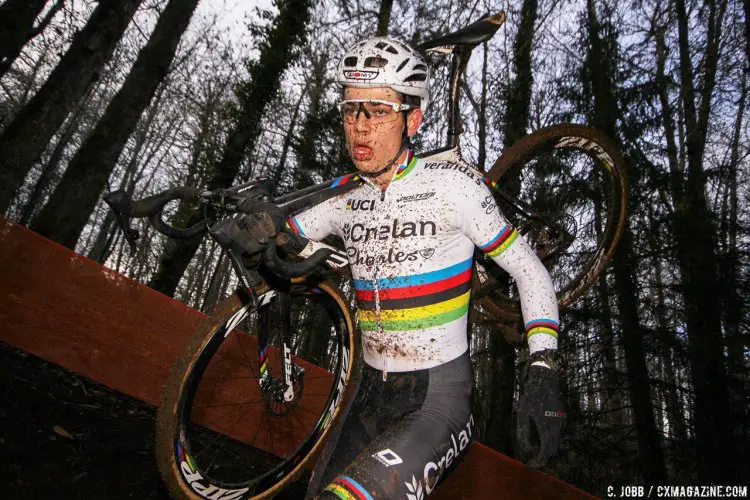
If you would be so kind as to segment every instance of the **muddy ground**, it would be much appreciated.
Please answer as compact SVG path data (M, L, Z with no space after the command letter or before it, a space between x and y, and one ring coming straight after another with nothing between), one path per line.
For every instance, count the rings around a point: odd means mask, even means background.
M116 392L70 371L0 342L0 497L4 500L49 498L54 499L169 499L159 477L153 451L155 409L138 400ZM301 498L301 492L281 494L278 498Z
M159 479L153 452L153 442L155 409L137 400L112 391L101 385L0 342L0 470L0 482L3 486L2 497L7 499L40 498L165 499L169 498Z

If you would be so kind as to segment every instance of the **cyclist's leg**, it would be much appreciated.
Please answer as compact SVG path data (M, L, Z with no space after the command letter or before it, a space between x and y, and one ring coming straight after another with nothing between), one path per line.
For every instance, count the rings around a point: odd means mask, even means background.
M382 401L389 399L385 393L387 386L382 380L382 373L366 365L362 369L361 379L357 382L356 393L346 408L342 409L342 414L335 428L331 430L327 445L318 459L309 484L306 498L312 498L350 464L375 437L382 433L384 427L394 422L397 418L414 409L413 405L405 405L401 402L384 415L373 409L379 407ZM394 382L393 378L388 382Z
M347 406L342 409L342 415L331 431L326 445L316 462L307 491L306 499L313 499L321 487L329 483L335 476L337 472L342 470L371 442L374 435L368 432L366 420L360 418L363 414L362 409L366 406L371 394L371 390L362 390L362 382L358 380L354 396Z
M474 424L471 412L471 367L469 357L466 353L460 357L443 365L427 370L428 380L426 395L419 408L400 419L371 442L322 492L321 498L401 498L405 496L416 499L426 497L456 467L466 453L474 434ZM388 407L388 401L381 401L381 405Z

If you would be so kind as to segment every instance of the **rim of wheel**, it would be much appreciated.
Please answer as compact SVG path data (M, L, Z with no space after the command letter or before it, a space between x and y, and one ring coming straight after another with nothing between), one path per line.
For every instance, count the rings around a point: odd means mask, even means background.
M328 426L341 398L350 366L350 341L345 323L339 318L330 318L338 346L334 370L330 374L332 382L331 389L311 430L293 449L291 453L277 458L278 463L261 474L246 480L233 480L218 479L205 458L196 459L196 442L201 438L191 435L200 425L193 422L195 399L207 370L224 343L232 340L236 333L232 327L248 319L253 314L248 304L239 304L217 328L205 343L201 352L190 365L189 372L183 379L183 392L177 403L177 412L173 451L175 459L182 481L201 496L215 498L238 498L253 495L264 495L278 487L280 482L286 482L298 466L313 450ZM281 407L286 404L279 401L272 382L265 393L260 387L256 388L264 396L262 405L268 410L269 398ZM257 443L248 443L233 436L227 437L216 437L232 447L256 447ZM295 385L304 391L304 371L298 375ZM337 301L328 294L321 294L316 297L326 297L332 304ZM304 393L287 405L296 406ZM268 450L260 450L256 453L268 455ZM208 428L208 432L217 433L215 429ZM297 365L299 358L292 360ZM282 415L289 412L278 411ZM257 384L257 378L251 382Z

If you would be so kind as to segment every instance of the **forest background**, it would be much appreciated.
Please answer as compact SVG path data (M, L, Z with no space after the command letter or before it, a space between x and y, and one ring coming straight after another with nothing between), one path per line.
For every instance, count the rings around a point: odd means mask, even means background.
M0 213L39 233L198 309L209 310L232 289L228 262L208 238L179 244L142 225L138 250L131 254L100 196L108 190L125 189L136 199L178 184L219 188L260 176L272 177L279 195L350 171L335 105L340 94L332 78L339 55L356 40L382 33L416 43L467 25L487 13L506 11L507 23L492 40L477 48L467 71L463 96L464 156L480 170L488 169L504 148L538 128L561 121L589 124L610 135L625 155L630 182L629 218L617 255L596 287L562 316L563 380L571 415L560 455L544 470L600 496L610 484L747 484L750 467L750 335L747 315L750 278L748 235L748 157L750 142L746 118L750 45L750 0L629 0L518 0L507 2L484 0L279 0L259 3L215 0L7 0L0 2ZM479 441L512 455L511 429L518 388L517 346L509 344L489 325L472 329L471 346L476 382L475 412ZM422 151L440 145L445 137L446 64L433 67L435 96L417 145ZM167 215L176 225L200 218L188 205L174 204Z

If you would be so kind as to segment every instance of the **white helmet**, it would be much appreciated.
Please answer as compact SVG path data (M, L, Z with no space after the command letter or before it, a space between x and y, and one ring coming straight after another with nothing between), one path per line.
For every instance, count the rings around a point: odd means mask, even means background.
M371 87L389 87L396 91L406 95L418 97L420 101L420 108L425 114L429 99L429 69L423 57L415 50L404 43L397 40L385 37L375 37L356 44L344 55L339 64L337 74L337 82L345 86L364 88Z

